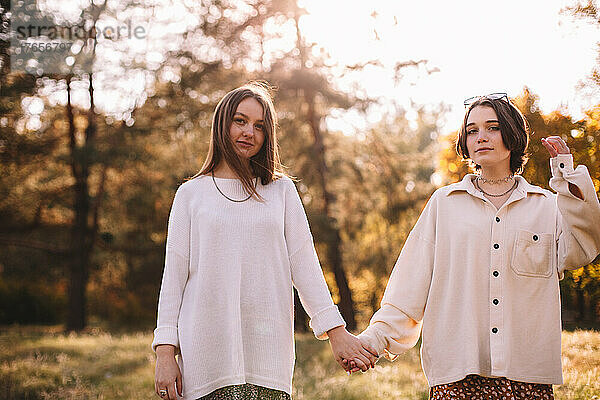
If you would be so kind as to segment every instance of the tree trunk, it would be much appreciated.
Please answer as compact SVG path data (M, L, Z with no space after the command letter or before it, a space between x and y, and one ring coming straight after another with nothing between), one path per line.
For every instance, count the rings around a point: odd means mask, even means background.
M300 301L297 291L294 288L294 311L295 309L294 318L294 327L296 332L308 332L308 317Z
M356 329L355 310L351 291L348 284L348 280L343 265L341 253L341 239L336 219L332 214L330 205L334 202L334 198L327 184L327 168L325 158L325 148L320 127L321 118L315 108L316 91L311 88L304 88L304 99L307 105L307 119L313 135L313 151L317 166L317 170L323 197L323 213L327 219L327 244L328 248L327 255L328 263L334 275L340 298L339 307L341 313L346 322L348 331ZM296 8L294 17L295 21L297 38L297 47L299 51L300 71L306 71L307 49L303 41L299 26L300 10Z
M323 136L320 130L320 118L315 109L315 92L309 89L305 91L305 99L308 107L307 114L307 118L314 138L313 148L323 199L323 213L327 218L328 244L328 249L327 253L329 264L334 275L340 298L339 307L342 315L346 322L348 330L352 330L356 329L355 311L352 295L344 268L341 253L341 241L339 229L337 225L337 221L331 212L331 208L334 198L328 188L327 181L327 168L325 158L325 148L323 140Z
M98 230L98 213L104 189L106 174L106 167L103 168L99 186L94 204L91 204L89 182L90 168L93 162L90 155L94 146L97 129L95 118L94 107L93 74L90 73L88 90L90 97L90 107L87 117L87 126L85 132L85 142L81 146L77 144L75 135L74 116L71 100L71 75L67 79L67 117L69 124L69 129L71 156L71 167L75 182L74 188L75 192L74 210L75 219L72 231L72 257L70 264L70 277L67 324L66 329L70 331L79 331L85 328L87 323L86 308L86 289L89 277L90 262L95 240Z
M97 131L94 96L93 71L97 41L89 38L87 45L92 45L90 64L88 92L90 100L90 107L87 113L87 124L84 137L84 142L80 147L76 142L73 110L71 102L71 74L67 80L67 90L68 94L67 113L69 124L72 169L75 180L75 201L74 205L75 221L72 232L73 236L72 243L73 254L70 271L69 304L67 323L67 331L78 331L84 329L87 323L86 308L86 289L88 281L91 258L98 229L98 213L103 195L106 176L106 164L102 169L100 181L95 200L92 205L89 187L90 168L97 160L92 159ZM107 1L99 7L92 3L89 12L94 27L107 6Z
M66 107L70 141L71 161L71 168L75 181L74 189L75 193L74 206L75 220L72 228L71 251L72 256L70 261L69 270L70 275L67 323L66 329L70 331L80 331L86 326L85 303L85 291L88 275L88 266L89 256L86 251L88 247L86 242L86 238L88 233L87 220L89 212L88 181L89 170L87 164L87 156L85 146L78 146L76 138L73 107L71 101L71 87L72 75L68 75L67 80L67 103Z
M339 230L335 225L337 221L332 221L332 240L329 245L328 250L328 256L334 275L338 289L340 298L340 304L339 302L340 311L346 322L348 330L355 330L356 328L355 312L354 303L351 291L349 287L348 280L343 265L341 254L341 240Z
M578 286L576 290L577 298L578 315L578 319L581 321L585 320L586 316L585 295L585 290Z

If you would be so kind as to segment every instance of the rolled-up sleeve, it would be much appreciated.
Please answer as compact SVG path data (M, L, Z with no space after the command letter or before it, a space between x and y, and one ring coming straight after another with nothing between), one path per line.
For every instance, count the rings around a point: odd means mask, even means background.
M327 339L327 331L338 326L346 326L337 306L333 302L328 288L314 247L314 243L302 202L292 181L286 179L287 186L285 204L285 217L284 228L293 284L297 289L301 303L309 316L311 328L318 339Z
M188 277L190 248L190 224L189 202L186 195L184 184L177 189L169 215L166 246L165 263L158 305L157 327L154 331L154 338L151 349L155 350L158 345L169 344L179 348L178 329L178 320L183 294Z
M574 169L573 164L573 158L571 154L560 154L550 160L552 175L550 185L557 193L557 206L559 211L558 220L558 271L561 279L564 275L564 271L579 268L586 265L594 260L600 252L600 204L590 175L586 167L581 165ZM576 196L569 190L569 185L577 186L583 196L583 200Z

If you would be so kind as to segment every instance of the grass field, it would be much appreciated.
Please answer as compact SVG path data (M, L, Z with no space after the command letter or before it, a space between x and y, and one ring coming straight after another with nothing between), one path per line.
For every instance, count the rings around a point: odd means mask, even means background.
M0 398L7 400L50 399L158 399L153 392L154 355L149 348L151 333L141 333L112 335L105 332L92 330L88 333L66 335L53 328L5 327L0 329ZM297 360L295 372L293 396L295 400L325 399L330 400L427 399L427 384L420 367L418 352L416 348L405 354L392 363L383 360L378 363L375 369L364 374L359 373L348 377L333 359L327 343L318 341L312 335L297 335ZM594 331L563 332L563 367L565 384L555 388L556 399L600 399L600 332Z

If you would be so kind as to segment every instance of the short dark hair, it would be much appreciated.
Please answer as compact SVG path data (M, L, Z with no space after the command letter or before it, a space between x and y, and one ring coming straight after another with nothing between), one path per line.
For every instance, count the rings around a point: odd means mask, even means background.
M504 99L491 99L484 96L471 104L466 112L462 125L458 133L456 144L456 152L465 160L469 160L476 170L482 168L471 160L467 147L467 134L466 126L468 118L472 109L479 106L489 107L493 109L497 116L504 145L510 152L510 169L513 174L521 173L528 159L527 146L528 148L530 130L528 121L513 103Z

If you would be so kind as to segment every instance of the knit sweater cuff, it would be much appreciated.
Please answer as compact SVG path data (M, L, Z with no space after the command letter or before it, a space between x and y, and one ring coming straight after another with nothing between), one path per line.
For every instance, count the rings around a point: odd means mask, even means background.
M157 327L154 331L154 339L152 343L152 350L156 352L156 346L164 344L169 344L175 346L178 350L179 348L178 331L177 327L166 326L162 327Z
M328 338L327 331L339 326L346 326L346 324L340 313L338 308L335 304L331 306L326 308L313 315L311 319L309 324L313 331L315 335L318 339L324 340Z

